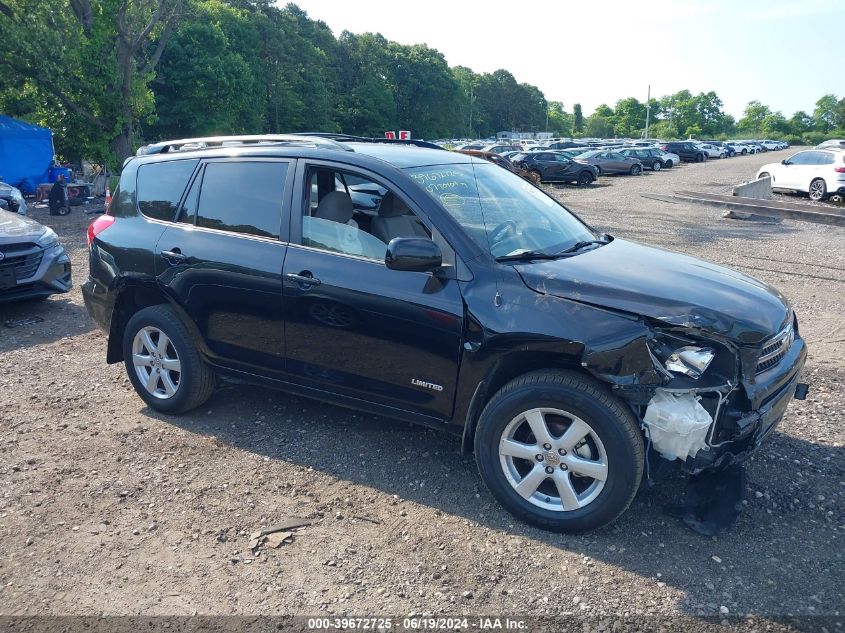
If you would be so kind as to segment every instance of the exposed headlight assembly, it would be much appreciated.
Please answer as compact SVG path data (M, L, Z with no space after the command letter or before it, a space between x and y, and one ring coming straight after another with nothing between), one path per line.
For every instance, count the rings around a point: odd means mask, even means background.
M677 349L671 353L664 363L664 365L669 371L686 375L694 379L698 379L706 370L715 357L715 350L707 347L685 346Z

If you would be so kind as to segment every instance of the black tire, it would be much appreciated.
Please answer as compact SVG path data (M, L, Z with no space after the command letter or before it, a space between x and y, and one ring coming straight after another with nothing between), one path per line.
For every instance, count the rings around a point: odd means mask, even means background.
M748 152L747 149L742 149L741 153L744 157L745 154L746 156Z
M652 164L652 171L659 171L662 169L662 165L661 161L657 160L659 161L654 161Z
M771 177L769 173L767 172L762 172L758 175L758 179L761 179L767 177Z
M597 177L602 175L602 170L600 166L599 165L595 165L597 172Z
M674 164L672 159L668 159L665 164L665 167L667 168L671 168L675 165Z
M577 182L578 186L579 185L585 186L590 184L594 181L594 177L590 172L586 171L582 171L579 175Z
M642 167L636 164L631 166L629 174L635 176L641 175L642 171Z
M57 207L50 209L49 214L53 216L66 216L70 214L71 210L69 206L65 205Z
M158 411L169 414L181 414L202 405L213 393L216 383L216 374L203 360L187 327L170 307L165 305L157 305L141 309L130 318L126 326L123 337L124 362L128 376L138 394L148 406ZM167 398L157 398L150 393L140 381L133 363L133 341L138 331L149 326L155 327L168 337L178 357L180 365L180 375L178 385L174 394Z
M489 490L504 508L519 519L545 529L570 533L582 532L598 528L616 519L627 509L637 492L643 475L644 453L642 435L631 411L595 379L572 371L551 370L528 373L511 381L495 394L486 405L478 422L474 444L476 459L482 477ZM607 463L607 477L601 490L593 500L583 507L569 511L546 509L532 503L520 495L509 481L500 461L499 446L503 434L514 419L523 412L540 407L560 408L578 417L590 426L604 445Z
M705 159L703 154L699 153L695 155L695 162L698 163L704 162Z
M821 178L817 178L810 182L808 195L811 200L818 201L824 200L827 195L826 182Z
M536 170L530 170L531 180L538 184L542 182L542 175L540 171Z

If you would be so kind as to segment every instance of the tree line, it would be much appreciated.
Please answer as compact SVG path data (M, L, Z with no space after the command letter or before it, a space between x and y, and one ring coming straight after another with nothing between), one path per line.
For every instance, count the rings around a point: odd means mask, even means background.
M162 139L220 134L321 131L380 136L387 130L409 129L419 138L487 137L503 130L552 132L555 136L636 137L643 135L648 105L651 137L669 138L742 136L785 138L793 143L812 143L831 135L845 136L845 98L824 94L813 113L797 112L790 118L752 100L738 122L725 112L716 92L693 94L686 90L644 103L634 98L621 99L613 107L603 104L587 117L577 102L569 113L561 102L548 100L538 87L517 81L506 69L481 74L463 66L449 67L442 53L423 44L403 45L373 33L355 34L345 31L336 38L325 23L312 19L293 3L279 8L270 0L0 0L0 111L53 128L57 152L65 160L91 159L112 164L128 157L139 144Z

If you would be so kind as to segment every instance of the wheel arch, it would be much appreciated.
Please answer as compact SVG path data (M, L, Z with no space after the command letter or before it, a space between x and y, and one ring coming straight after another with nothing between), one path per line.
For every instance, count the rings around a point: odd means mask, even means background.
M124 361L123 346L123 338L126 326L133 315L143 308L159 305L168 305L175 311L180 319L185 325L203 355L207 351L201 336L192 320L176 301L154 282L134 280L123 283L115 301L110 322L107 351L107 363L112 364Z
M507 383L523 375L540 370L548 370L565 369L579 372L586 376L593 377L581 365L580 357L560 352L531 350L533 351L515 351L499 359L488 371L476 387L468 407L463 427L461 449L463 454L472 453L476 426L482 411L491 398Z

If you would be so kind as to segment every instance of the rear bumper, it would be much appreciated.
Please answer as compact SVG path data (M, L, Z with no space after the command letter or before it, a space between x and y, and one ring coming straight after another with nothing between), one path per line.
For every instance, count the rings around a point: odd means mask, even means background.
M68 292L72 287L72 266L69 258L61 244L40 251L40 262L34 272L28 266L16 264L12 259L6 259L0 265L7 267L14 277L9 276L9 271L5 275L3 284L0 288L0 303L45 297L55 294ZM27 272L22 277L20 271L25 268ZM38 256L38 252L29 256Z
M110 295L105 287L99 284L93 279L89 278L81 287L82 296L87 310L89 314L99 327L109 333L113 304Z

